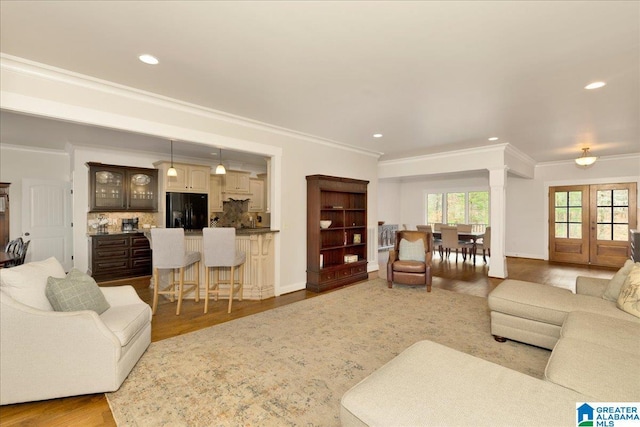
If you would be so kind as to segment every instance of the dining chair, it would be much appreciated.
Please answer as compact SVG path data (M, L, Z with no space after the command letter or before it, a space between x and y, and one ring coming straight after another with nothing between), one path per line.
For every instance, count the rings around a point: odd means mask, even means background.
M458 233L471 233L473 230L473 226L470 224L457 224ZM475 253L470 253L473 249L473 241L471 240L465 239L461 239L459 234L458 238L460 241L460 243L467 246L470 245L469 252L468 250L470 258L472 255L474 258L474 264L475 262ZM466 256L464 256L465 261L466 260Z
M228 299L229 297L228 310L231 314L232 304L235 293L242 302L243 294L243 289L244 275L242 266L246 260L246 254L236 250L236 232L235 228L225 227L216 227L210 228L208 227L203 229L203 245L205 276L205 300L204 313L208 312L209 295L214 295L214 300L217 300L220 295L220 284L229 284ZM230 268L229 280L220 280L220 268ZM210 268L216 269L216 278L213 284L210 283ZM235 280L235 271L238 270L238 281Z
M434 252L436 251L435 250L440 248L442 242L442 238L434 238L432 233L433 233L431 225L417 225L416 227L418 231L421 231L427 233L427 235L431 234L433 240L432 241L432 247Z
M485 230L483 237L479 239L476 246L478 249L482 249L483 253L483 260L486 264L486 255L492 256L490 251L491 247L491 228L489 225Z
M25 243L21 237L19 237L11 241L6 244L5 248L5 252L9 254L13 255L14 259L4 264L4 267L7 268L17 266L23 264L26 255L26 251L30 242L29 240Z
M444 224L441 228L442 244L443 251L448 259L452 249L455 249L456 255L456 263L458 260L458 251L461 250L463 256L463 260L466 260L467 251L473 247L473 244L465 242L459 240L458 235L458 226L444 226Z
M199 303L200 292L199 277L201 254L195 251L186 251L184 228L152 228L151 233L151 242L154 288L152 313L156 313L159 295L168 295L173 303L177 294L178 301L175 315L180 315L183 297L191 292L195 292L195 301ZM160 289L160 270L170 270L169 279L169 285L163 289ZM184 281L186 267L192 267L194 272L195 280L191 281ZM178 276L177 289L176 288L176 272Z

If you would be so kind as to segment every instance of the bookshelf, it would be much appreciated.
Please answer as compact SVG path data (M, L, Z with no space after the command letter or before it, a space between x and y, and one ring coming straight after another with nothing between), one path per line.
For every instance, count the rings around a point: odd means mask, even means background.
M307 289L316 292L320 292L367 279L367 189L368 181L321 175L307 176ZM320 227L320 220L331 220L330 226L324 229Z

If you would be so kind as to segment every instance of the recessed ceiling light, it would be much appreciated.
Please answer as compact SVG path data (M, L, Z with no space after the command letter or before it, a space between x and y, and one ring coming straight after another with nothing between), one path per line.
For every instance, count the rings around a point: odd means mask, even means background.
M593 82L584 87L586 88L584 89L590 90L600 88L606 85L606 83L601 81L596 81L598 82Z
M376 138L380 138L384 135L380 133L375 133L377 134L373 134L373 137Z
M151 55L147 54L144 54L139 56L139 60L147 64L153 65L157 65L159 62L157 58Z
M487 139L490 141L495 141L499 139L498 137L491 137Z

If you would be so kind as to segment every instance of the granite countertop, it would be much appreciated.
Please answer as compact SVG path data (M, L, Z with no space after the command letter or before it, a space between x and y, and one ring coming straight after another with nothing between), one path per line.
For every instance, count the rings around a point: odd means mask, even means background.
M100 233L93 231L87 233L88 238L89 237L103 236L110 235L141 234L145 234L149 233L150 229L137 229L139 230L127 231L111 231L104 233ZM257 227L255 228L242 228L236 229L236 235L241 235L262 234L266 233L279 232L279 230L274 230L269 227ZM202 236L202 231L185 231L185 236Z
M256 227L254 228L236 228L236 234L237 236L241 235L262 234L275 232L279 232L279 230L274 230L269 227ZM186 231L184 236L202 236L202 231Z
M138 229L140 230L126 231L117 231L101 232L91 231L85 234L89 237L102 236L111 235L115 235L136 234L142 234L147 230Z

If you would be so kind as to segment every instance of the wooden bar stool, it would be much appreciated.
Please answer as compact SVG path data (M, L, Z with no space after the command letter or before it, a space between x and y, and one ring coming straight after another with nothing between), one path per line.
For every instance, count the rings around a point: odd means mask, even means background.
M176 315L180 314L183 296L195 290L195 301L199 303L199 276L201 253L192 251L186 252L184 232L183 228L153 228L151 232L151 242L154 283L153 314L157 313L158 295L169 295L173 303L177 293L178 302L176 311ZM159 272L163 269L170 269L170 275L169 286L161 290L159 280ZM195 280L185 282L184 277L185 268L193 265L195 270ZM177 272L179 274L177 290L175 276Z
M237 294L240 301L242 301L244 275L242 266L245 262L246 258L245 252L236 252L236 228L223 227L219 228L203 228L203 246L205 273L205 302L204 313L208 313L209 294L214 295L216 302L220 294L220 284L229 284L229 296L228 313L231 313L232 303L234 294ZM230 268L230 273L229 280L220 281L220 268ZM212 285L210 282L210 268L215 268L216 272L216 280ZM238 277L238 281L235 280L235 269L239 270Z

